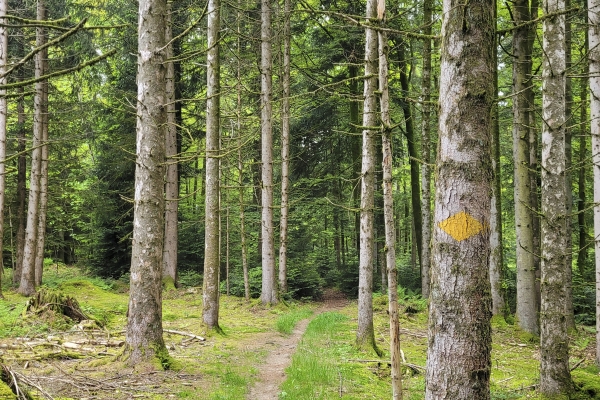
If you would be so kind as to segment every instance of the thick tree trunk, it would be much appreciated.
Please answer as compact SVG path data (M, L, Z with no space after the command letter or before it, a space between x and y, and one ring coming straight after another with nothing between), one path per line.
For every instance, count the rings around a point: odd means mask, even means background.
M361 189L360 222L359 282L358 297L358 324L356 341L359 347L372 348L379 353L374 337L372 294L373 290L374 248L374 215L375 169L375 147L378 119L376 91L377 87L378 61L378 41L376 29L366 27L365 50L364 93L363 113ZM377 0L368 0L366 12L367 19L375 18L377 14Z
M177 155L178 151L177 147L177 121L175 68L174 61L170 60L167 64L166 89L167 104L166 153L165 198L166 196L165 211L165 233L163 253L163 279L167 285L172 285L177 286L177 261L178 239L178 211L179 185ZM171 5L168 4L167 23L165 35L166 42L169 43L172 39L173 34L172 32ZM169 44L166 50L166 57L169 61L173 56L173 44Z
M567 395L572 389L569 366L567 320L565 302L567 295L568 275L565 267L566 253L570 251L567 247L566 226L569 222L566 206L566 162L565 145L566 123L566 80L565 15L561 14L543 20L542 112L541 185L541 210L543 217L541 221L541 271L540 346L541 359L540 378L540 392L546 396ZM554 13L565 10L565 0L545 0L543 7L545 14Z
M290 24L291 8L291 0L285 0L284 5L284 26L283 77L282 84L283 88L282 107L281 159L282 157L281 176L281 205L280 228L279 269L279 293L282 295L287 292L287 253L288 223L289 203L288 205L289 191L290 140L290 84L291 40L291 28Z
M515 223L516 237L517 287L517 301L516 316L520 327L524 330L533 334L539 334L538 317L538 308L536 292L536 277L535 273L533 219L531 201L532 192L529 165L529 115L531 106L528 102L531 82L531 53L530 30L529 25L516 28L513 34L513 79L512 90L514 94L513 101L513 142L514 176ZM518 25L528 22L531 18L528 0L516 0L514 8L514 23Z
M35 84L34 107L33 136L32 147L33 146L30 176L29 198L23 259L23 264L21 268L21 278L18 293L27 296L32 296L35 292L36 275L35 266L39 217L40 183L44 122L44 94L47 90L47 82L40 81ZM44 76L44 51L39 51L35 57L35 78ZM36 47L42 46L45 42L45 35L44 28L36 27ZM45 20L45 5L43 0L38 0L37 9L37 20Z
M219 34L220 30L220 0L209 0L208 7L208 41L207 64L207 104L206 127L206 185L205 208L205 247L203 293L203 321L209 328L219 330L219 293L220 251L220 178L219 164L220 144L220 54Z
M261 252L262 256L262 279L261 300L263 304L277 304L277 283L275 267L273 218L273 146L272 121L272 59L271 42L272 38L271 31L271 0L261 0L261 161L262 165L261 174L261 202L262 214L261 218L262 236Z
M455 0L444 0L443 5L444 22L442 28L439 135L432 258L429 328L426 381L426 399L490 399L489 383L491 370L491 303L489 273L489 237L490 205L493 180L491 158L491 112L495 96L493 80L496 61L493 57L494 35L494 0L477 0L466 3Z
M162 264L164 229L164 214L165 206L164 193L166 114L166 93L165 32L167 8L165 0L140 0L139 7L138 44L136 158L134 212L129 308L124 355L132 366L157 357L163 359L167 353L162 334Z
M431 253L431 120L431 74L432 70L431 57L431 38L423 39L422 94L422 127L421 148L422 156L421 172L422 222L421 265L421 285L422 295L425 299L429 297ZM424 0L423 7L423 34L430 36L432 33L432 0Z

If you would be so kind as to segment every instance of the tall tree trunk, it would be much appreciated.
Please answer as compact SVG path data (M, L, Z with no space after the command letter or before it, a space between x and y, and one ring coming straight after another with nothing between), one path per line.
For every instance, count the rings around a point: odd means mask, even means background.
M431 38L423 39L423 47L422 52L423 56L422 77L422 118L421 157L423 161L421 165L421 190L422 204L421 208L422 218L421 267L421 288L423 298L429 298L430 271L431 257L431 120L431 75L432 69L431 42ZM423 34L429 36L432 34L432 0L424 0L423 5Z
M36 275L35 266L37 243L39 215L40 185L44 123L44 93L46 92L47 82L43 80L35 83L34 108L33 135L32 148L33 146L30 176L29 198L23 259L23 264L21 268L21 278L18 293L27 296L32 296L35 292ZM39 51L35 57L35 77L40 79L44 74L44 51ZM40 48L45 42L45 31L43 27L36 27L36 46ZM43 0L38 0L37 7L37 20L46 20L45 4Z
M279 293L282 295L286 293L288 289L287 284L287 238L288 238L289 186L290 144L290 89L291 33L290 21L291 11L291 0L285 0L284 5L284 23L283 34L284 38L283 65L283 77L282 84L283 88L282 109L281 158L282 156L281 177L281 205L280 228L279 269Z
M388 50L387 35L382 31L378 31L379 72L379 87L382 128L382 152L384 225L385 233L385 260L388 282L388 307L390 331L391 378L392 384L392 400L402 399L402 371L401 366L399 312L398 304L396 259L395 250L395 238L394 207L392 185L392 173L393 169L392 162L393 157L391 141L391 134L392 126L389 111L388 70ZM380 11L379 16L384 17L384 12Z
M4 212L6 185L5 175L6 169L6 150L7 128L8 103L6 96L6 89L0 89L0 298L4 298L2 291L2 278L4 274L4 270L3 259L1 255L3 247L4 227ZM6 17L8 9L8 0L0 0L0 22L5 25L0 26L0 85L7 84L7 79L4 75L7 66L8 56L8 29L6 26L7 22Z
M272 120L272 80L271 17L272 13L270 0L261 0L261 161L262 165L261 174L261 202L262 214L261 218L262 240L261 252L262 256L262 279L261 300L263 304L277 304L277 283L275 271L273 212L273 154L272 149L273 145Z
M206 185L205 208L205 247L203 293L203 322L211 329L220 330L218 318L219 314L220 232L220 171L219 167L220 143L220 48L219 40L220 30L220 0L209 0L208 9L207 96L206 135Z
M355 132L356 128L360 124L359 109L360 103L358 99L360 95L358 80L359 67L353 63L348 66L350 82L349 89L351 97L350 106L350 112L349 119L352 132L357 134L351 138L352 178L357 180L357 184L353 184L352 194L354 207L359 208L360 204L360 197L359 182L361 174L361 139L357 132ZM360 213L354 212L354 238L353 242L356 252L359 253L360 245ZM349 59L350 64L358 61L353 51Z
M517 287L517 301L516 316L520 327L527 332L534 334L539 334L538 317L538 307L535 286L536 278L535 271L533 221L531 202L532 193L529 166L529 114L531 105L527 103L531 82L530 78L531 70L531 49L529 24L517 28L513 33L513 79L512 90L514 94L513 103L513 142L514 176L515 223L516 237ZM516 0L514 7L514 24L520 25L528 22L531 18L528 0Z
M580 80L580 111L579 134L579 141L578 164L580 167L578 173L578 199L577 203L578 237L577 267L580 275L584 276L585 267L588 257L588 229L586 221L587 195L586 184L587 168L586 161L588 156L587 139L588 141L589 124L587 112L588 108L589 68L588 63L583 62L583 74ZM586 53L589 46L588 36L586 34L585 39L584 50Z
M167 118L166 107L166 89L165 34L167 7L166 0L139 0L138 44L136 158L134 212L129 307L126 331L126 345L123 355L131 366L157 358L163 360L167 353L163 338L162 319L162 263L164 232L164 179L166 154L165 141Z
M36 287L42 284L43 270L45 251L46 226L48 202L48 164L49 160L48 137L48 124L49 120L48 107L48 85L46 84L44 90L42 104L43 108L42 115L43 122L42 131L41 163L40 170L40 182L39 205L37 227L37 239L35 257L35 283ZM47 51L44 51L43 71L47 71Z
M544 18L543 25L542 106L541 181L541 210L543 217L541 221L541 271L540 346L541 359L540 366L540 393L545 396L568 395L572 389L568 359L568 337L565 301L567 294L567 275L565 264L567 250L566 226L569 222L566 207L566 161L565 146L566 124L566 59L565 36L565 14ZM549 14L565 10L565 0L545 0L543 5L544 13Z
M490 227L490 261L489 266L491 290L492 302L492 315L499 315L506 311L506 307L502 285L503 270L502 229L501 175L500 160L500 134L497 92L498 94L498 78L497 67L494 70L494 88L495 97L492 112L492 131L491 135L492 143L492 165L494 178L492 188ZM495 40L493 60L497 60L497 35ZM496 4L494 7L495 15L494 20L497 21Z
M568 331L576 329L575 323L572 285L573 239L572 241L573 229L573 220L572 216L573 206L572 183L572 177L570 172L572 167L572 130L569 126L573 124L573 118L572 111L573 105L572 80L569 74L565 73L565 172L565 210L567 218L564 235L566 239L565 265L566 293L564 301L566 309L565 314ZM570 18L565 18L565 57L566 71L572 71L572 50L571 52L572 38L571 25ZM571 9L571 0L565 0L565 9Z
M590 99L590 121L600 121L600 0L588 0L588 49L589 71ZM591 142L593 162L593 175L594 183L593 187L594 215L595 282L596 299L600 299L600 124L591 123ZM596 364L600 366L600 318L596 318ZM596 315L600 315L600 302L596 302Z
M358 324L356 342L359 347L372 348L379 353L374 336L372 295L373 289L374 249L374 219L375 165L376 160L375 151L376 134L378 122L377 101L376 93L377 87L378 61L378 40L376 30L367 26L365 30L365 51L364 94L363 113L361 189L360 222L359 282L358 297ZM377 16L377 0L367 0L366 16L369 21Z
M484 400L490 398L491 348L491 302L489 272L489 228L492 185L491 142L491 113L495 97L493 80L496 62L493 51L495 30L494 0L472 0L466 3L455 0L444 0L442 32L439 131L435 201L431 287L425 399L473 399Z
M178 239L178 212L179 184L177 156L178 151L177 140L177 119L176 96L175 63L172 59L174 54L174 44L169 44L166 49L167 67L166 79L167 115L166 140L166 156L165 195L166 199L165 208L165 234L163 252L163 280L167 285L177 286L177 261ZM165 37L167 43L171 42L173 38L171 13L173 5L168 3L167 23Z
M16 244L16 262L13 273L13 285L18 285L21 281L25 242L26 224L26 201L27 197L26 182L27 167L26 144L25 118L24 97L24 88L20 88L21 95L17 102L17 139L18 143L17 148L18 155L17 160L17 221Z
M408 69L404 49L404 43L398 47L399 54L400 70L400 81L403 97L402 106L405 123L405 133L407 141L407 148L409 157L410 169L410 175L412 218L414 233L414 238L413 242L416 247L417 252L416 257L419 267L421 266L422 256L422 234L423 230L422 217L422 206L421 199L419 153L417 143L418 143L415 131L410 104L408 101L409 91L409 80L407 70Z

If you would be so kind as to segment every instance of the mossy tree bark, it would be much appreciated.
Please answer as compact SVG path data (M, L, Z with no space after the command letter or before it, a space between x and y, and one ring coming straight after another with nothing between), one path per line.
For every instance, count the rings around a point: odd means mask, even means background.
M493 80L496 61L493 56L495 24L493 0L472 0L468 2L444 0L443 5L444 22L442 28L439 133L432 256L430 307L426 380L426 399L490 399L489 383L491 366L491 301L488 268L490 246L489 231L492 176L491 153L491 112L495 97Z
M374 214L375 168L376 161L375 146L378 121L377 99L376 95L378 70L378 39L376 30L367 26L365 36L365 62L363 95L364 99L363 107L362 158L361 181L359 268L358 308L358 323L356 340L358 347L371 347L379 354L374 337L372 294L373 288L373 272L375 260L374 253ZM367 0L366 16L368 20L374 20L377 14L377 0Z
M568 394L572 389L569 365L567 313L565 303L568 293L567 287L569 275L565 267L566 253L571 251L567 247L566 226L569 222L566 204L566 151L565 146L566 124L566 73L565 14L560 14L544 19L543 24L542 100L541 179L541 266L540 351L541 355L540 370L540 391L542 395L551 396ZM543 9L545 14L554 13L565 10L565 0L544 0Z
M162 317L162 266L165 203L164 194L166 115L166 91L165 32L167 8L166 0L143 0L139 1L137 96L136 160L133 233L129 307L124 355L132 366L141 362L152 361L157 357L164 357L167 351L163 340Z
M516 316L520 327L524 330L535 335L539 334L538 315L538 306L536 290L536 281L533 222L532 209L532 193L529 164L529 143L530 133L529 114L532 110L533 105L528 102L532 84L531 77L532 54L531 27L527 25L516 28L513 33L513 76L512 91L515 95L513 99L513 140L515 223L516 241L517 283L517 299ZM514 24L521 25L532 19L529 0L516 0L514 4Z
M220 64L219 60L220 48L219 40L220 30L220 0L209 0L208 7L207 98L206 133L206 185L205 208L205 247L203 293L203 321L209 328L219 330L219 298L220 244L220 178L219 170L220 155Z

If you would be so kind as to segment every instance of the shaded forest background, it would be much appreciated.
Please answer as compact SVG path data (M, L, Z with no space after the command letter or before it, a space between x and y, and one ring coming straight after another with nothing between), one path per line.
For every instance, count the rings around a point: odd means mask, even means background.
M47 1L48 34L50 42L85 19L82 28L48 48L49 72L70 69L113 50L115 54L91 66L49 80L48 197L45 258L84 266L100 277L126 280L131 261L135 153L137 38L137 2L123 0ZM291 158L288 245L288 296L298 298L319 298L323 287L336 286L352 297L358 293L358 221L361 151L360 113L362 96L364 29L357 21L365 12L363 2L355 1L296 1L292 15ZM260 224L260 3L241 0L224 3L222 10L221 55L221 291L244 296L240 210L244 212L251 294L258 297L261 283ZM427 227L420 226L421 167L435 161L436 137L433 127L429 159L423 158L421 128L426 123L435 128L435 101L423 100L423 43L433 44L433 100L436 96L441 4L434 3L432 24L423 24L424 3L388 1L389 74L394 152L394 199L397 229L397 261L400 285L415 292L421 292L420 238ZM176 78L177 164L179 173L178 254L178 279L181 284L200 285L204 259L204 210L206 82L206 4L184 0L172 3L173 57ZM592 184L588 103L585 4L573 4L567 14L571 27L569 41L569 149L572 204L571 244L574 305L577 322L593 324L595 320L593 240L590 201ZM513 29L516 23L512 3L498 3L498 106L503 268L502 285L511 312L515 310L517 256L516 252L513 141ZM33 120L33 92L25 86L9 90L7 182L3 258L5 268L16 267L20 228L24 223L23 188L28 180L28 158ZM35 44L35 1L11 1L8 12L23 19L9 23L9 65L25 57ZM532 113L530 146L536 159L541 103L541 24L532 24L531 73L526 80L535 95L527 106ZM282 11L274 2L274 154L280 154L280 120L283 28ZM385 291L384 237L380 175L376 195L377 271L373 289ZM33 62L29 59L8 76L9 85L33 77ZM280 159L275 161L275 221L279 220ZM434 112L424 121L424 105L431 103ZM539 179L539 166L532 164L534 181ZM531 19L537 16L537 5L531 4Z

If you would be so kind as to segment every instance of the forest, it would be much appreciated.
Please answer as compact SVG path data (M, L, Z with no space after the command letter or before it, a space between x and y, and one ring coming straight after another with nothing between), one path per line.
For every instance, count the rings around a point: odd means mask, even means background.
M600 265L600 131L600 1L542 0L455 0L406 2L399 0L206 0L0 0L0 299L7 323L17 327L12 311L40 312L58 302L87 321L74 298L53 291L62 287L69 295L86 293L60 280L71 273L107 289L122 288L127 298L113 299L124 339L117 360L130 367L159 360L160 370L174 370L175 359L165 338L169 321L164 310L192 293L202 336L227 337L230 304L266 313L296 313L336 293L353 302L353 351L390 366L384 381L394 400L404 397L402 382L410 371L421 374L417 398L435 399L544 398L596 398L600 390L585 389L577 370L600 367L600 323L598 303ZM536 377L518 394L496 394L493 361L499 326L537 349ZM407 362L403 349L410 314L420 315L422 326L416 337L427 337L420 367ZM0 325L0 338L17 335ZM312 321L329 315L321 308ZM1 380L13 375L6 365ZM344 392L340 371L339 396Z

